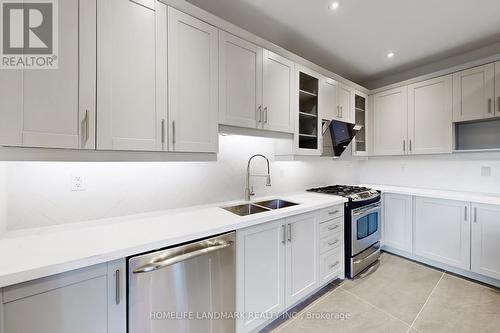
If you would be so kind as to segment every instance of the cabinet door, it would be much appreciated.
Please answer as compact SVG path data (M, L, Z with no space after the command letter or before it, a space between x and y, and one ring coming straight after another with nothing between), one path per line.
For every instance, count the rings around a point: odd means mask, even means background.
M500 116L500 62L496 62L498 63L495 63L495 80L494 78L495 86L495 104L494 102L495 108L495 116L498 117Z
M263 75L263 128L270 130L276 131L293 133L294 129L294 108L293 104L294 70L294 64L289 60L264 49L264 55L263 66L264 70Z
M470 270L470 205L466 202L437 199L421 197L416 197L415 226L415 251L416 255L462 269Z
M126 328L125 283L125 261L121 260L108 264L103 264L19 284L7 287L3 289L0 305L1 314L0 331L7 333L13 332L34 333L90 333L124 333ZM117 280L114 274L118 270L123 273L117 277L121 285L116 285ZM118 304L118 298L115 293L118 289L123 293Z
M373 155L405 155L407 152L407 97L407 87L402 87L373 95Z
M286 306L289 307L317 288L319 283L318 272L318 247L317 224L317 217L315 213L310 214L306 214L294 217L286 220L287 234L286 261Z
M494 63L466 70L453 75L453 96L454 100L453 109L453 121L455 122L475 120L489 118L494 116Z
M384 244L393 248L407 252L412 253L413 218L412 211L412 196L395 194L384 194L383 210L384 212L383 224Z
M95 68L96 4L95 0L80 1L76 0L58 1L58 69L16 69L2 70L0 76L0 145L15 146L84 149L93 149L95 145Z
M217 152L218 148L218 30L214 27L168 6L168 86L169 114L171 130L170 139L172 150L179 152Z
M319 100L320 101L319 108L319 113L322 119L333 120L333 119L338 120L339 118L339 109L337 100L338 96L338 84L335 80L327 78L322 78L320 83Z
M237 298L237 313L266 313L270 314L279 313L285 309L284 286L285 276L285 226L282 220L242 230L237 232ZM263 324L264 320L256 318L246 318L237 321L237 332L248 332Z
M500 262L499 258L500 250L500 206L481 204L473 204L472 230L471 257L471 268L473 272L488 276L496 279L500 279Z
M409 117L408 122L408 150L410 154L425 154L448 153L452 153L453 124L452 126L453 102L452 75L446 76L410 85L408 88L408 113Z
M350 123L355 123L354 108L354 90L350 87L344 84L339 85L338 93L339 111L339 116L340 114L339 120Z
M166 90L165 79L157 81L157 68L159 73L166 66L157 66L156 61L166 61L166 54L161 55L163 59L157 59L156 36L157 30L156 23L155 2L151 2L152 8L137 2L126 0L98 0L98 69L97 74L99 82L97 103L98 107L98 149L115 150L140 150L149 151L162 150L161 137L161 121L166 115L165 104L157 105L157 94L163 95L166 99ZM158 41L166 43L166 27L163 23L163 29L158 29ZM166 21L164 7L163 11L159 10L158 25Z
M261 126L262 114L262 63L263 59L262 48L223 31L219 31L219 123L229 125L251 128L257 128Z

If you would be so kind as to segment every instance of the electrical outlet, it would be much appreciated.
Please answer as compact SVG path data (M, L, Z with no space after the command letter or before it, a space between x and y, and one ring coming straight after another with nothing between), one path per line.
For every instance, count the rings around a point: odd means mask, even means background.
M486 177L492 176L491 175L491 167L487 166L483 166L482 168L481 166L481 176Z
M85 186L83 177L79 175L76 175L71 177L71 191L85 191Z

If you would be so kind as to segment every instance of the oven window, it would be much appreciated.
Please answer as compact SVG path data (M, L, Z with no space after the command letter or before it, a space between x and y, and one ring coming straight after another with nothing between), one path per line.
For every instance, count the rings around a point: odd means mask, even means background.
M360 240L365 238L377 232L378 228L378 212L374 212L361 218L357 220L357 240Z

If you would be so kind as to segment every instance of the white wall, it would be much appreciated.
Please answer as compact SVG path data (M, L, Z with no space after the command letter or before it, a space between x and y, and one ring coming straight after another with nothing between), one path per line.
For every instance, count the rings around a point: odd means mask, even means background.
M500 194L500 153L464 153L462 154L429 156L407 157L383 157L371 158L360 163L360 183L394 185L427 188L477 192ZM482 176L482 167L490 168L491 176Z
M274 140L267 138L233 136L220 136L220 151L217 162L3 162L7 178L5 188L6 199L0 202L6 202L7 229L11 230L75 222L171 208L241 199L244 193L246 165L248 158L255 153L262 153L274 160ZM271 166L272 176L272 188L265 187L265 178L252 178L257 196L294 191L301 191L314 186L322 186L334 183L358 183L358 162L348 160L315 160L306 161L281 162L273 161ZM77 175L83 177L85 190L81 192L71 192L71 177ZM254 173L264 173L265 165L262 160L255 159L253 166Z

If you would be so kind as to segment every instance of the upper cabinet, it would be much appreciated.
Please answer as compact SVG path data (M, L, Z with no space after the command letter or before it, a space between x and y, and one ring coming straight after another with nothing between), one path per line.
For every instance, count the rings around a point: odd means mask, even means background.
M296 136L295 149L297 154L306 155L317 155L321 154L320 140L322 135L321 128L321 120L319 117L319 106L321 105L319 99L319 87L321 78L319 74L313 71L297 65L296 78L296 82L298 89L295 95L298 110L297 117L297 122L298 132Z
M293 90L294 92L294 63L291 61L268 50L264 50L263 69L263 113L262 120L264 129L276 131L293 133L295 124Z
M7 146L18 146L83 149L93 149L95 145L95 94L96 80L95 75L96 59L96 0L79 1L75 0L58 1L58 54L58 67L49 69L16 69L2 70L0 76L0 144Z
M168 102L170 150L178 152L216 152L218 148L218 29L195 18L172 8L168 6Z
M493 117L495 115L494 104L494 90L495 64L488 64L483 66L477 67L453 74L453 92L454 99L453 108L453 122L459 122L464 121L479 120Z
M262 77L263 49L251 43L223 31L219 31L219 122L222 124L250 128L260 128L262 124Z
M97 39L98 43L97 74L98 79L97 102L98 114L97 125L98 129L97 148L109 150L143 150L148 151L163 150L161 135L161 121L166 118L166 45L166 6L157 3L157 9L153 0L148 7L142 3L126 0L98 0Z
M321 81L320 91L321 107L321 115L322 119L331 120L337 120L351 123L355 123L355 112L354 101L355 97L354 90L350 87L348 85L342 84L332 79L323 77Z
M378 93L373 96L373 155L402 155L406 154L407 148L407 132L408 106L407 102L408 94L407 86L394 89Z
M452 90L452 75L445 76L421 82L408 86L408 154L424 154L451 153L453 144L452 139L453 135L452 116L453 93Z
M338 115L337 120L338 120L350 123L355 123L354 99L354 89L349 86L344 84L340 84L338 90Z
M405 155L447 153L452 153L452 118L453 98L452 77L449 75L425 81L383 92L373 95L373 155Z
M495 108L495 115L496 117L500 117L500 62L496 62L498 63L495 63L495 104L494 102Z
M257 129L263 129L275 131L293 133L294 129L293 98L293 80L294 64L289 60L249 42L220 30L219 40L219 123L226 125Z
M368 96L365 94L358 91L354 91L354 104L355 124L360 128L355 137L353 141L353 145L352 154L355 156L366 156L368 152L367 148L368 128L367 126L368 122Z

